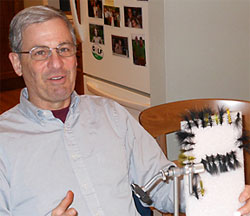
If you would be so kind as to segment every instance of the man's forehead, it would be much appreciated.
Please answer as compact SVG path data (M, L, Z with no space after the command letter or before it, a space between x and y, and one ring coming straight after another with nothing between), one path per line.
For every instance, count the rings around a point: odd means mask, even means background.
M62 19L58 17L56 17L54 18L40 22L37 22L29 24L25 26L24 25L23 32L28 29L33 28L39 27L38 28L38 29L42 26L49 26L49 24L54 23L52 24L56 23L60 23L60 26L64 26L64 27L68 28L66 22ZM56 27L54 24L53 27Z
M56 46L61 43L66 42L72 42L72 36L64 20L57 18L43 22L37 23L35 23L30 25L25 28L22 33L23 39L23 44L24 46L28 45L29 49L30 48L34 46L39 46L44 45L49 46L51 45Z

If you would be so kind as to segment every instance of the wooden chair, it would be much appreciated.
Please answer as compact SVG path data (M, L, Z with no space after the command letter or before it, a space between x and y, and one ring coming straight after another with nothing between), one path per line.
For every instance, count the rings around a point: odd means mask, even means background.
M191 100L187 100L168 103L152 107L145 110L140 113L139 120L140 124L156 139L165 155L167 156L166 134L174 133L180 129L180 122L182 119L181 115L189 110L195 109L199 110L208 107L215 110L223 106L231 111L241 111L243 116L243 126L245 131L250 131L250 101L237 100L223 99L195 99ZM244 153L245 163L245 178L246 184L250 184L250 154L246 152ZM169 216L173 214L161 214L164 216Z

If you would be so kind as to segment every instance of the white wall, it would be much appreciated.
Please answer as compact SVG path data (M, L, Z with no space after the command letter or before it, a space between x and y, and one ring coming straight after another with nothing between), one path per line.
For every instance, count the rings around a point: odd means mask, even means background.
M230 98L250 100L250 68L249 64L250 56L250 0L154 0L149 2L150 34L150 64L152 105L178 100L196 98ZM171 149L172 145L169 149L172 155L176 156L176 149Z
M219 97L243 99L250 100L250 72L249 63L250 57L249 53L250 37L250 0L184 0L180 1L172 0L155 0L149 2L150 6L149 16L151 29L150 40L150 49L151 79L152 81L151 88L153 104L190 98L213 97ZM164 91L161 86L157 85L158 82L163 82L163 77L165 82ZM165 101L161 98L163 94Z
M250 73L249 66L249 43L250 39L249 28L250 15L249 4L249 0L187 0L185 1L168 1L165 6L166 20L165 24L166 32L166 81L167 101L189 98L210 97L217 97L243 99L250 99L249 80Z

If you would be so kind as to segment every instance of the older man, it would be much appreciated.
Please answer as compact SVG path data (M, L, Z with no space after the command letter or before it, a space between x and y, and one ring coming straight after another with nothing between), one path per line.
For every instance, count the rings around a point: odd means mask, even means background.
M10 60L17 75L22 76L27 87L21 93L20 104L0 116L0 216L38 215L67 216L85 215L134 216L139 215L135 207L130 185L134 182L143 185L156 173L163 167L167 168L172 165L165 157L152 138L129 114L125 109L114 102L104 98L89 96L78 96L74 91L77 64L76 57L76 44L75 37L72 27L63 13L47 7L39 6L25 9L15 16L11 23L10 30L10 40L12 51L9 55ZM172 181L160 183L151 193L154 206L163 211L172 211L173 194L171 193ZM249 198L250 190L247 186L241 198L249 201L240 211L245 214L250 212Z

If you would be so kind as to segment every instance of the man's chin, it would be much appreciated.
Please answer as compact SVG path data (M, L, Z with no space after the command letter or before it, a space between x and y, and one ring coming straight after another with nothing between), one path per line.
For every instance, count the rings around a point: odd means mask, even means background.
M51 93L49 97L51 102L54 103L60 103L69 105L70 99L72 92L72 91L60 89L60 90L55 91L52 93Z

